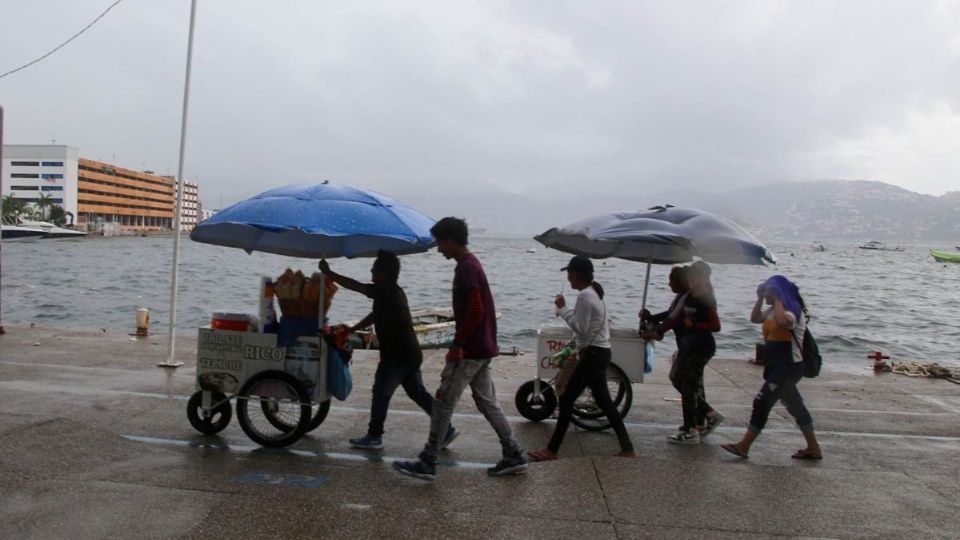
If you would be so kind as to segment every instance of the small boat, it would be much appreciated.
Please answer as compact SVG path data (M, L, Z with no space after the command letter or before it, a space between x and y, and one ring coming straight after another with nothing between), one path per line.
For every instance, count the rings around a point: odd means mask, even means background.
M877 241L869 241L858 247L861 249L869 250L892 251L896 251L900 252L904 251L904 248L900 246L894 247L887 247L883 242Z
M816 252L822 252L826 251L825 245L819 242L814 242L812 245L812 250Z
M75 238L87 237L87 233L85 232L59 227L51 223L42 221L34 221L22 220L20 223L21 226L43 230L43 238L50 239Z
M42 238L46 234L44 230L37 228L27 227L16 225L0 224L0 235L3 241L14 241L33 240Z
M528 248L527 250L526 248L526 253L536 253L536 249L532 248Z
M936 250L930 250L929 252L932 257L938 262L945 262L960 263L960 253L946 251Z
M411 316L413 320L414 328L421 349L437 349L450 347L454 339L456 322L451 308L427 308L425 309L411 310ZM354 333L349 340L352 347L356 349L362 349L379 350L379 345L375 332L371 330L362 330ZM343 324L351 326L359 321L348 321ZM497 311L496 316L500 317L501 313Z

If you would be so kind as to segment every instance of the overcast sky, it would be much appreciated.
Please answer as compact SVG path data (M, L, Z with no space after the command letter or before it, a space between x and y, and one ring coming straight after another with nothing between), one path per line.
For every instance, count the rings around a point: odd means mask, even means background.
M597 193L639 192L657 185L718 191L769 182L826 179L874 179L935 196L960 187L960 3L954 1L720 2L487 1L363 2L199 0L185 177L199 180L204 204L229 203L278 185L326 179L371 188L397 197L426 192L465 196L486 190L523 194L560 193L578 182ZM65 144L79 148L81 156L165 174L176 174L190 0L125 0L82 36L42 62L0 80L0 102L6 111L5 144ZM0 74L37 58L89 23L113 0L0 0Z

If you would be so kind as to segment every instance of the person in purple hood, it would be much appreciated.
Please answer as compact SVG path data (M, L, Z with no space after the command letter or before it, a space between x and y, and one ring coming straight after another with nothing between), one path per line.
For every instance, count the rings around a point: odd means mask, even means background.
M808 445L791 456L796 459L822 459L823 454L814 431L813 420L796 386L804 375L803 361L801 351L806 323L806 307L797 286L782 275L774 275L757 288L757 299L751 314L751 322L762 325L764 340L766 367L764 373L764 383L754 400L749 428L738 443L721 445L723 449L741 458L747 458L751 446L764 428L771 410L777 401L782 401L788 411L794 418ZM764 301L769 307L763 310Z

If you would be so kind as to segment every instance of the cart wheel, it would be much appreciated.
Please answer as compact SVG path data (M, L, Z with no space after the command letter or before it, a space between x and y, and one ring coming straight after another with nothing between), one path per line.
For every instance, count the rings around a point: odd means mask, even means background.
M535 392L536 380L530 380L520 386L516 392L515 401L516 407L522 416L532 421L537 422L541 421L549 417L553 413L557 406L557 396L552 386L545 381L539 380L540 390L539 396Z
M310 420L311 412L310 401L304 386L294 377L282 371L265 371L250 377L240 390L236 406L240 426L250 439L265 447L283 447L293 443L305 433Z
M580 395L575 403L571 420L574 424L586 430L593 431L600 431L610 428L610 423L606 416L596 403L590 390L588 388ZM621 418L625 418L632 404L632 386L625 373L616 365L610 364L606 370L607 385L614 405L620 414Z
M218 433L227 427L232 417L232 410L228 398L221 392L212 392L211 398L212 410L206 414L202 407L202 391L197 391L189 398L187 408L187 416L190 423L200 433L211 435Z
M278 430L287 431L291 431L297 426L292 423L299 421L299 418L291 418L278 414L278 403L267 400L261 400L260 403L262 412L269 423ZM330 408L331 403L329 399L321 403L311 402L311 418L304 433L308 433L319 427L326 418Z
M317 428L323 423L329 412L331 404L331 400L329 399L320 403L314 403L312 407L312 418L307 428L306 432L311 432Z

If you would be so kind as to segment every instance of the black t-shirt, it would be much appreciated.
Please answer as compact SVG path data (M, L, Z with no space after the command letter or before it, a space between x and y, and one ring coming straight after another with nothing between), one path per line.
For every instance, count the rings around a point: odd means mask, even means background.
M688 293L683 306L684 318L690 318L695 325L690 328L686 328L683 321L679 322L674 330L678 335L678 348L681 353L686 352L699 355L712 356L715 352L716 345L713 335L713 330L706 330L699 327L709 325L716 313L717 304L714 296L710 291L698 297Z
M372 310L376 332L379 343L381 360L388 360L396 362L417 361L422 361L422 352L414 330L407 299L404 291L397 283L386 283L374 284L366 284L365 294L374 301Z

